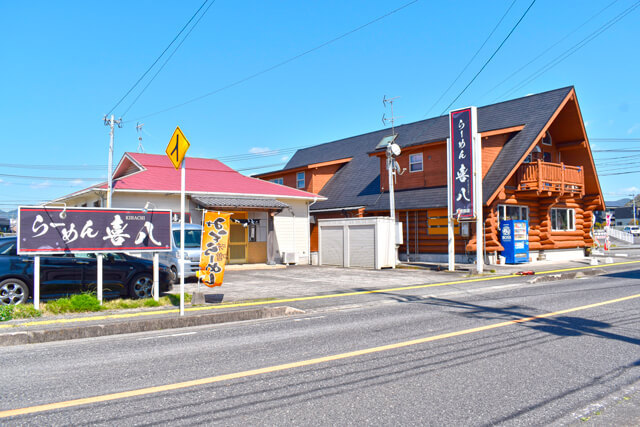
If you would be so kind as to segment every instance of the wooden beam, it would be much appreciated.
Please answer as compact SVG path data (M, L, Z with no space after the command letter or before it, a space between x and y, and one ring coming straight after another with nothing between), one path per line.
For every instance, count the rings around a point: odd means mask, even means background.
M515 126L487 131L481 132L480 134L482 138L486 137L504 134L507 133L517 132L521 131L524 127L524 125L518 125L520 126Z
M567 150L580 148L584 148L586 145L586 141L582 140L581 140L576 141L557 142L556 147L560 150Z

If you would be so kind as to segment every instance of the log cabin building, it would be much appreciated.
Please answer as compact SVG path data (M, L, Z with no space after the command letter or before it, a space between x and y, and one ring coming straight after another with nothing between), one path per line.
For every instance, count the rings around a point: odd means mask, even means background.
M478 128L482 149L483 209L487 261L494 263L502 249L499 234L499 219L525 219L529 221L530 261L546 259L566 259L584 256L584 248L593 244L590 232L593 222L593 211L604 209L604 201L574 87L566 87L478 108ZM325 218L380 216L389 214L389 197L385 150L375 148L381 139L390 134L389 128L299 150L282 170L260 174L260 178L324 196L327 200L319 201L310 206L311 251L317 251L318 237L315 220ZM397 160L403 173L397 177L395 188L396 218L403 223L403 244L399 249L400 258L415 261L447 261L447 192L446 141L449 134L448 116L441 116L396 127L396 143L403 149ZM476 250L475 226L465 227L457 224L455 228L456 262L474 262Z

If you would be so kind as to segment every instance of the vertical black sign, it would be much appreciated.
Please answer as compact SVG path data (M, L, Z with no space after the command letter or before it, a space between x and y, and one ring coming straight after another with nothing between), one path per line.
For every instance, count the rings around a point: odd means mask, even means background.
M470 219L475 218L474 207L473 168L473 153L472 112L471 108L467 108L460 110L450 112L450 132L451 174L451 182L450 195L452 206L451 212L454 218L465 219Z

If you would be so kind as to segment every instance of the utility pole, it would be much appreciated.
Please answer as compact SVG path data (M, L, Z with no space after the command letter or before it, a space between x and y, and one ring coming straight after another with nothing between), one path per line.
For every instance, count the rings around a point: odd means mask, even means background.
M115 120L113 115L110 117L104 116L104 122L105 126L110 126L110 143L109 147L108 168L108 185L107 204L107 208L111 208L112 190L112 185L113 187L112 178L114 140L114 126L116 125L120 128L122 128L122 119Z

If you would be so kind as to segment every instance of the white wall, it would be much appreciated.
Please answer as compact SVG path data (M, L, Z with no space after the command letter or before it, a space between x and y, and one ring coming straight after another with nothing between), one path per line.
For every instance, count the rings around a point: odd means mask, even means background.
M283 202L288 204L292 209L285 209L274 217L274 227L279 247L280 253L289 252L296 252L298 255L298 264L309 264L309 232L308 203L306 200L288 199L279 199Z

